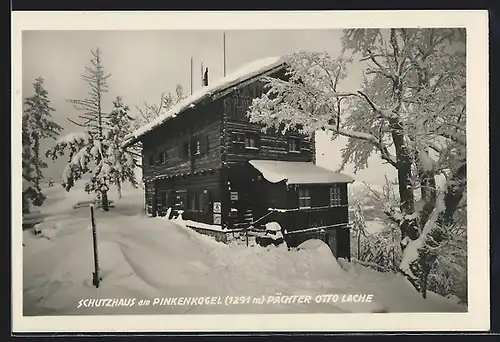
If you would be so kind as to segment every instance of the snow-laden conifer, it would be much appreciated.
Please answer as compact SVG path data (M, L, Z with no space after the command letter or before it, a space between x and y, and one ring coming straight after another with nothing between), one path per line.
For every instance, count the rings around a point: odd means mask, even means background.
M78 119L69 118L67 119L83 130L68 134L57 141L55 145L48 153L54 160L68 151L68 162L63 172L63 185L68 192L72 188L77 180L89 173L90 177L84 187L87 192L94 192L96 196L102 203L102 208L108 211L108 191L111 184L117 185L119 194L121 197L121 183L129 180L135 187L138 183L133 175L133 170L136 165L135 159L125 151L121 150L121 139L130 132L132 118L128 114L128 107L123 104L123 100L119 97L114 101L112 111L107 113L104 109L105 104L104 96L108 91L107 79L112 75L104 73L100 50L96 49L92 54L92 58L81 78L88 83L90 90L87 98L76 100L69 100L79 112Z
M43 179L43 169L48 166L41 156L40 143L44 138L55 139L63 128L52 120L51 115L54 110L51 106L47 91L44 86L44 79L38 76L33 84L34 94L24 99L24 111L22 117L22 144L23 148L22 155L23 198L23 212L27 213L31 204L38 206L43 204L45 197L42 193L40 184Z

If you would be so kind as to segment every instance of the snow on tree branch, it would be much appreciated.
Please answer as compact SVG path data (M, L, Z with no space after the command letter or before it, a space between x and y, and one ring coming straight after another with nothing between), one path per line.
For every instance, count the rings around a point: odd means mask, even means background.
M143 109L137 105L135 107L139 115L136 118L133 125L134 128L137 129L150 122L161 115L166 112L172 107L178 103L185 98L184 92L182 87L179 83L176 87L175 94L169 93L168 94L162 93L160 97L160 101L159 104L150 104L144 100Z
M76 180L81 179L84 174L90 174L91 178L85 185L86 192L95 192L102 200L102 208L107 211L107 193L109 189L109 183L117 186L118 194L121 198L121 186L124 181L130 182L134 187L138 186L133 169L137 166L136 158L122 149L121 144L125 136L131 132L134 119L129 114L129 107L124 104L122 97L117 97L112 103L112 110L108 112L103 109L105 105L104 95L108 90L107 80L111 74L105 74L99 49L91 52L93 57L89 65L85 67L86 73L82 74L82 79L88 83L90 90L87 98L67 101L82 113L76 117L80 120L67 119L76 125L85 128L83 132L72 133L59 139L47 155L55 159L64 155L65 151L68 151L68 163L63 172L63 186L68 191L73 187Z
M351 162L355 171L367 167L368 159L375 153L396 168L398 175L399 211L392 206L386 210L389 219L400 226L403 249L421 244L419 248L409 248L401 267L410 280L427 279L428 267L435 260L424 250L442 239L433 235L432 240L425 235L439 213L439 227L446 227L450 221L440 218L453 216L457 210L456 202L462 198L466 176L462 170L466 157L465 35L462 29L354 29L344 31L342 55L336 60L325 53L299 52L292 54L285 59L289 67L286 80L265 77L266 91L260 98L254 99L248 113L251 122L262 124L264 129L273 128L285 132L291 129L299 129L301 133L310 135L319 130L331 132L334 139L341 135L349 138L342 152L342 167ZM361 63L366 63L364 78L358 89L343 91L343 83L353 59L360 55ZM448 171L455 176L457 192L446 192L443 212L437 197L436 177ZM425 297L425 286L416 285ZM419 188L422 197L417 200L415 192ZM415 273L423 274L423 278L412 278ZM353 53L351 58L343 58L349 52Z

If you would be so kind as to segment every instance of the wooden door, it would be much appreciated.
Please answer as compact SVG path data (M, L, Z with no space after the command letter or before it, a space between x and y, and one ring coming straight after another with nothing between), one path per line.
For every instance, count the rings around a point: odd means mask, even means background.
M154 189L152 199L152 216L155 217L157 216L158 208L158 185L156 180L153 184Z
M335 229L331 230L327 233L327 243L329 246L332 252L335 257L338 257L338 244L337 233Z

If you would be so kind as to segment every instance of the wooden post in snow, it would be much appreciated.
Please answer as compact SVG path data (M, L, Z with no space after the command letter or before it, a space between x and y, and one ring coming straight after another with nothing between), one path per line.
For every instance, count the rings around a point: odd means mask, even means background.
M91 203L90 208L92 229L93 239L94 265L93 281L93 285L97 288L99 287L100 281L99 266L98 257L97 236L96 231L96 227L94 213L94 207Z
M201 78L201 86L203 89L204 85L204 73L203 62L201 62L201 70L200 68L201 74L200 73Z

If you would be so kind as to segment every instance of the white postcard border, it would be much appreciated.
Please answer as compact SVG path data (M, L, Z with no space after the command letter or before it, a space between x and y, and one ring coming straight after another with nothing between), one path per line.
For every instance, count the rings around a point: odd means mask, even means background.
M267 331L413 331L485 330L489 328L489 216L488 69L488 11L386 11L246 12L194 12L12 12L12 19L12 213L12 288L13 332L172 332L191 331L216 332ZM357 27L467 27L467 106L469 111L467 125L468 171L468 224L469 228L468 243L468 313L412 313L348 314L196 315L196 319L188 315L84 316L64 316L22 317L23 302L22 277L23 263L21 221L21 192L14 190L22 187L21 170L21 133L22 91L22 51L21 30L130 30L271 29L327 29Z

